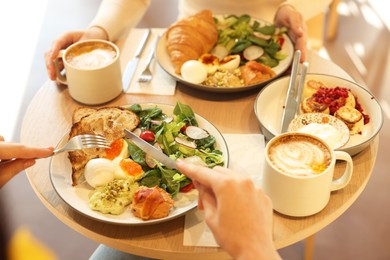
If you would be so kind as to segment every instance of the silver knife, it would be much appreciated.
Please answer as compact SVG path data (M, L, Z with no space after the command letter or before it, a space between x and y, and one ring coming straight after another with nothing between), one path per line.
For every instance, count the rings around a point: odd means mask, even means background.
M297 50L294 55L291 74L285 103L282 118L281 134L282 133L286 132L290 123L294 118L296 114L297 106L297 102L295 92L296 94L296 83L299 64L301 54L300 50Z
M137 50L136 51L135 56L132 60L128 62L124 71L122 79L123 88L123 92L126 93L128 89L132 79L134 75L140 59L142 52L146 45L146 43L151 33L151 29L148 29L148 30L143 37L139 46Z
M124 130L126 138L130 139L130 140L147 154L154 158L156 160L162 163L167 167L171 169L177 169L176 162L172 159L170 158L161 151L156 148L130 131L126 129Z

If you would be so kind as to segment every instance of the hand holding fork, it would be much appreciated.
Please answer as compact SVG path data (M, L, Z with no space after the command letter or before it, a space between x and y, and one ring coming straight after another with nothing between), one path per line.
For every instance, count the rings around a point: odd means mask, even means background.
M77 135L69 140L63 147L54 150L51 148L46 151L41 150L45 148L40 148L28 147L20 144L10 143L6 143L4 142L0 143L0 156L7 159L0 158L0 166L14 161L18 159L29 158L33 159L49 157L62 152L90 148L106 148L110 147L110 142L103 137L95 135Z

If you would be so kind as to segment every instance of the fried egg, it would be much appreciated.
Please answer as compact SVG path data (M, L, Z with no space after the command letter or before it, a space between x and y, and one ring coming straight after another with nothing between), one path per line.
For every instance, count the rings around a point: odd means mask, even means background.
M123 158L128 158L129 156L128 146L127 142L123 139L117 139L112 142L109 148L105 149L105 154L104 158L111 160L113 160L118 157Z
M96 187L105 185L113 180L114 180L114 167L112 161L109 160L104 158L95 158L97 159L92 159L86 164L84 172L84 175L88 184L93 187L96 188Z
M112 162L114 169L114 178L117 179L125 179L131 176L135 178L135 180L138 180L142 178L144 174L144 172L141 166L130 158L122 159L124 158L116 157Z

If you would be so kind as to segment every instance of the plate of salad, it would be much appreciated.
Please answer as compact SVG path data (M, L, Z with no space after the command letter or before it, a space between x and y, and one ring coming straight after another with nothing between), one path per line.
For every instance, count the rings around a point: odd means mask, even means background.
M143 151L128 140L124 139L127 144L128 158L142 167L142 177L137 178L132 185L151 187L157 186L163 189L171 195L174 202L173 207L166 217L156 219L144 220L135 216L128 205L118 214L110 214L91 208L91 202L92 194L100 187L92 187L88 181L82 182L76 186L72 186L72 167L66 152L52 157L50 165L50 178L53 186L58 195L71 207L82 214L97 220L109 223L127 225L143 225L164 222L183 215L197 206L198 198L198 191L192 187L192 181L176 170L169 169L156 161L151 165ZM181 158L206 165L211 168L217 165L227 167L229 162L228 147L222 135L214 125L200 115L194 113L189 106L177 102L177 105L157 104L137 104L122 106L131 110L139 116L140 122L137 128L133 131L139 134L141 138L146 138L149 142L160 145L162 151L173 159ZM61 146L67 142L67 134L60 141L57 146ZM202 130L200 131L190 132L194 129ZM194 128L190 131L185 131L189 128ZM153 141L149 138L153 135Z
M156 58L160 66L172 77L190 87L210 92L223 92L225 93L246 91L252 89L262 87L285 72L291 64L294 52L294 47L290 38L288 37L286 28L279 28L271 23L245 14L240 16L234 15L214 15L214 20L216 24L218 32L218 40L216 44L209 54L217 56L219 60L219 64L216 70L212 69L212 75L209 69L206 80L196 84L185 78L184 74L178 75L176 72L168 54L166 37L161 37L156 48ZM257 62L268 67L273 72L271 78L265 78L260 82L252 84L245 84L239 71L247 62ZM238 56L239 58L239 64L237 69L230 71L233 73L227 73L225 69L225 65L220 66L225 58L231 59ZM193 75L199 75L198 63L195 67L192 63L188 74ZM206 56L205 60L210 63L210 58ZM202 62L202 57L198 60Z

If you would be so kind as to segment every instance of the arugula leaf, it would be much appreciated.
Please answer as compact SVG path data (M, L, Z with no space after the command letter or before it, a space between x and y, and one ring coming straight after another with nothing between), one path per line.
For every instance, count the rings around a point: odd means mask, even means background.
M195 118L195 115L191 107L183 104L178 101L177 101L176 105L173 111L174 115L175 115L182 121L186 122L190 125L198 126L197 122Z

